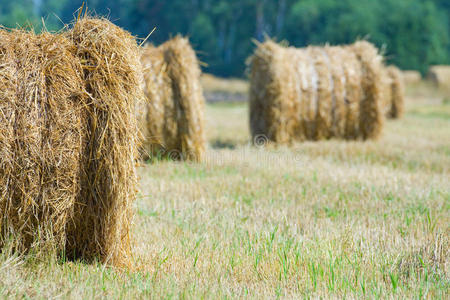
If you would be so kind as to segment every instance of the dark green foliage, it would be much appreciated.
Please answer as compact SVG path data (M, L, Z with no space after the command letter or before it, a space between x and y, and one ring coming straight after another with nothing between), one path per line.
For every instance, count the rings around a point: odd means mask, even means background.
M245 60L254 49L252 39L263 40L266 35L281 40L287 40L291 44L297 46L328 43L333 44L349 43L359 38L367 38L379 47L383 48L390 63L394 63L405 69L416 69L424 73L430 64L450 64L450 1L446 0L256 0L118 0L92 0L87 2L88 8L98 14L109 16L112 21L139 36L144 37L156 26L156 30L149 40L158 44L179 33L189 36L202 61L207 64L206 71L225 76L244 76ZM30 23L40 29L42 16L48 29L59 29L62 24L58 18L67 23L73 20L74 11L82 5L83 0L0 0L0 23L8 27Z

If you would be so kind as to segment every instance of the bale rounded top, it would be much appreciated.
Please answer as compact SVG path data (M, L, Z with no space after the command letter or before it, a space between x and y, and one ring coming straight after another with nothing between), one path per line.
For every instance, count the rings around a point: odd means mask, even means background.
M257 63L256 60L262 60L268 62L276 58L280 51L281 50L287 49L278 44L271 40L268 40L264 42L259 44L255 51L253 55L249 58L248 63L250 65Z
M383 59L383 58L379 53L379 51L377 47L373 44L365 40L355 42L353 45L350 46L358 57L358 58L367 60L368 59L372 62L379 65L381 67Z
M403 78L403 74L402 72L397 66L393 65L390 65L386 67L387 72L392 76L393 76L397 77L401 79Z
M75 43L77 51L77 56L81 57L81 62L83 69L90 71L99 71L97 72L88 72L88 79L91 85L95 85L98 80L106 83L109 87L114 88L120 93L134 93L137 99L145 99L141 92L135 89L136 85L140 85L142 80L141 75L140 53L136 43L136 39L128 32L115 25L105 18L98 19L87 17L77 21L71 30L65 34ZM108 101L116 101L120 98L110 99ZM98 93L102 93L100 89L92 88L97 90ZM128 99L128 97L124 97L121 99Z

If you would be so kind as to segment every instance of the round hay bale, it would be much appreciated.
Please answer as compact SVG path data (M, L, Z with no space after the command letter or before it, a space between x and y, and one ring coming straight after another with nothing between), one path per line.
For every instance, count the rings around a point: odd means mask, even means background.
M289 117L288 112L280 113L282 109L281 104L286 103L293 103L294 99L287 101L283 100L292 97L290 92L291 82L286 82L284 90L280 84L280 80L274 80L283 76L279 71L280 67L283 66L280 70L284 70L283 59L278 50L277 45L272 42L268 42L257 48L252 64L256 67L251 69L250 85L250 119L252 136L256 139L261 135L264 134L270 139L277 142L286 142L286 137L289 137L285 126L288 122L283 119ZM267 99L267 101L261 101L261 99ZM260 69L262 72L255 72Z
M252 64L256 67L251 69L250 84L250 117L251 131L255 143L262 145L268 139L280 143L288 143L297 131L296 139L303 139L303 129L308 124L302 124L298 122L300 114L307 111L302 106L302 98L308 95L303 95L301 91L302 87L299 81L299 75L297 78L289 76L289 74L301 75L296 73L295 66L287 59L283 52L279 51L279 46L273 42L270 41L260 45L256 51L252 59ZM258 70L264 70L264 72L258 72Z
M366 139L378 137L383 126L381 69L382 59L375 47L367 42L358 42L350 46L338 47L311 47L300 49L291 47L285 48L271 41L267 41L259 45L248 62L250 66L250 127L253 138L263 136L276 143L290 143L294 141L327 139L331 138Z
M436 87L444 89L450 89L450 66L448 65L437 65L435 66L431 66L428 72L427 78L428 76L428 78Z
M144 80L143 89L148 100L143 106L139 108L137 112L138 116L138 121L139 127L143 135L143 142L142 146L144 159L147 159L153 155L164 152L164 144L168 147L174 147L174 145L168 145L163 137L170 137L166 140L171 141L175 140L176 134L176 129L172 123L166 124L166 116L174 112L174 103L164 99L172 99L171 79L167 75L166 70L167 66L164 60L163 52L159 49L150 45L146 45L142 50L141 59Z
M196 55L186 38L177 37L158 47L148 46L144 47L141 54L141 61L144 71L144 91L148 100L148 104L143 111L139 112L139 126L144 135L143 155L145 159L156 157L167 157L173 159L200 161L204 155L205 147L204 124L204 99L200 79L201 73Z
M76 55L82 63L85 87L92 104L88 106L88 132L85 156L86 169L82 180L81 201L76 203L74 210L74 222L69 223L67 254L74 253L76 257L92 258L99 257L104 261L119 265L129 265L131 254L130 236L129 232L132 212L131 208L136 194L137 178L135 163L138 153L139 138L135 113L135 102L143 98L140 87L141 65L139 59L139 50L134 39L130 34L106 20L85 18L77 22L68 34L76 47Z
M387 67L383 67L385 68L382 68L382 74L381 78L382 82L382 101L383 111L386 117L389 115L392 98L392 84L393 80L390 75Z
M134 111L136 99L144 98L139 87L140 64L138 58L138 48L134 39L131 35L104 19L83 18L77 21L69 31L56 34L45 33L37 35L22 30L0 31L0 83L3 87L0 92L1 108L4 113L0 115L2 155L0 159L0 212L2 216L0 238L2 246L12 237L15 250L24 252L47 245L73 259L97 260L118 266L129 265L130 253L129 231L132 202L135 198L137 179L135 164L138 142L137 125Z
M404 101L405 96L404 81L402 77L402 73L397 67L393 66L389 66L385 68L383 76L386 80L385 97L384 101L386 106L386 115L388 118L395 119L401 118L403 116L404 108Z
M363 97L360 103L360 107L359 130L363 139L373 139L379 136L383 127L384 119L382 100L382 90L383 86L381 78L382 72L382 58L378 53L378 49L370 43L366 41L357 41L354 45L350 46L351 50L356 54L360 62L362 71L361 84L362 82Z

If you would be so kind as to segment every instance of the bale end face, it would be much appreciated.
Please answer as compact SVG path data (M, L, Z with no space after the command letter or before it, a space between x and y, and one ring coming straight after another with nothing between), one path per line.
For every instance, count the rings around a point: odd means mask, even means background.
M430 68L427 76L430 81L437 87L443 90L445 90L450 91L450 66L448 65L438 65L436 66L431 66Z
M350 47L360 61L362 72L362 78L363 98L361 102L360 121L360 126L361 135L364 140L369 139L375 139L380 136L384 123L385 117L383 112L382 93L383 86L381 77L382 73L382 56L378 54L378 49L373 45L366 41L359 41Z
M138 153L139 138L135 110L136 101L143 98L141 87L141 68L138 49L135 39L127 32L114 25L107 20L86 18L77 22L69 33L77 49L77 57L82 63L85 88L92 102L87 108L87 131L84 158L85 169L82 181L81 198L74 208L74 221L69 224L68 233L67 254L74 253L86 259L98 258L102 261L116 265L128 265L131 257L130 228L132 213L132 204L136 194L137 178L135 163Z
M39 35L19 30L10 32L0 30L1 85L5 87L0 92L2 115L0 143L4 155L0 157L0 186L1 240L2 244L12 234L17 244L16 251L26 252L35 247L41 248L43 243L50 244L59 252L65 252L69 258L100 261L118 266L128 265L130 255L129 229L131 214L131 204L135 197L137 180L135 166L138 140L136 119L134 112L135 100L140 97L138 49L135 40L127 33L108 21L86 18L78 21L69 31L54 35L47 33Z
M397 67L393 66L389 66L386 68L385 75L388 80L387 90L386 95L387 99L385 99L387 107L387 117L393 119L397 119L402 117L404 112L405 93L404 82L403 76L401 71Z
M296 122L300 107L296 101L297 96L296 91L295 79L291 76L294 71L292 64L284 53L284 48L269 40L259 45L252 57L247 61L250 68L250 93L249 97L250 101L250 127L253 141L258 144L262 141L269 141L282 144L290 144L293 140L294 134L302 124Z
M82 139L85 128L82 119L83 115L84 95L81 67L74 54L71 41L63 36L45 33L38 35L21 30L0 30L0 66L0 103L1 113L0 118L0 144L3 152L0 157L0 212L2 219L0 226L0 242L3 246L8 239L12 238L15 250L22 252L32 249L50 248L63 251L66 240L66 227L73 214L73 206L78 197L80 186Z
M197 161L201 161L205 151L204 112L204 101L203 92L200 82L201 70L195 53L187 39L178 36L158 47L148 46L142 50L141 61L144 68L144 90L149 102L144 114L140 118L140 127L146 137L143 152L149 157L166 157L170 159L177 159Z

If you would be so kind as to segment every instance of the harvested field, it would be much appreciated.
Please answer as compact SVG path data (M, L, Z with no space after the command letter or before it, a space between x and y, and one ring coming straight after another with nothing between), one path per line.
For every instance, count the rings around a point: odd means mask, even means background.
M140 167L139 197L135 204L137 212L131 231L136 240L133 256L137 269L125 272L105 267L101 264L87 265L81 262L60 262L51 257L39 260L32 256L18 257L5 251L0 254L0 293L6 297L119 298L133 299L175 297L198 298L371 298L446 298L449 286L449 259L450 187L448 181L450 174L450 106L434 100L434 88L424 87L417 97L413 90L408 91L404 118L395 121L387 120L385 134L377 141L358 142L337 140L298 143L291 147L250 147L247 104L222 104L206 105L206 134L208 142L218 146L207 149L203 164L185 162L161 161Z

